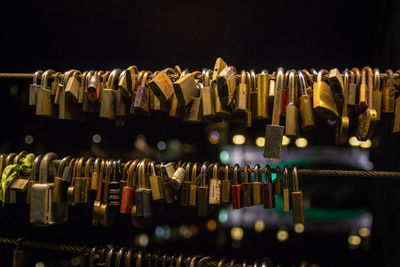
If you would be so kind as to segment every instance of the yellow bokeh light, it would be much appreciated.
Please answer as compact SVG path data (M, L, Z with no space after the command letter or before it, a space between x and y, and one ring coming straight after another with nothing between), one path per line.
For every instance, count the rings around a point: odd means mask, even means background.
M354 146L355 147L360 145L360 141L354 136L352 137L350 137L348 142L350 146Z
M296 223L294 226L294 231L299 234L304 232L304 224L302 223Z
M365 227L361 227L358 231L358 232L360 236L365 238L366 237L370 236L371 231L370 228Z
M297 138L295 142L296 146L299 148L305 148L308 144L308 142L306 138Z
M263 137L258 137L256 140L256 145L259 147L264 147L265 143L265 138Z
M208 220L207 223L207 230L211 232L211 231L215 231L216 229L216 227L217 225L215 220L211 219L212 220Z
M234 135L232 139L232 142L236 145L242 145L244 144L246 139L245 138L243 135Z
M257 220L255 223L254 227L256 232L259 233L263 232L265 228L265 223L261 220Z
M277 233L277 240L281 242L282 242L286 241L289 237L289 235L288 231L284 230L279 230Z
M189 230L192 232L193 236L197 235L197 234L199 231L199 227L197 225L193 224L189 226Z
M289 145L290 143L290 138L288 138L288 137L284 135L282 139L282 145L285 146Z
M243 239L244 233L243 229L239 227L233 227L231 230L231 238L235 241L241 241Z
M356 247L360 245L361 243L361 238L357 235L349 235L348 240L349 245Z
M368 139L365 141L360 142L360 147L366 149L370 148L372 144L371 140L369 139Z

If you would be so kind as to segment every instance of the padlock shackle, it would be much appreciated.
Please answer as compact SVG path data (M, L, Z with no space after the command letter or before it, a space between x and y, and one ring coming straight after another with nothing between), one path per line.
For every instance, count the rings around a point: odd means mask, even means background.
M285 165L284 168L284 177L283 188L285 189L289 189L289 169L288 165Z
M394 79L394 75L392 70L391 69L387 69L389 70L386 70L386 74L388 74L387 82L386 86L389 87L394 87L393 81Z
M349 72L346 68L346 70L344 70L343 87L344 93L342 107L342 117L347 117L347 108L348 102L349 84L350 84L349 80L350 80L349 76Z
M293 192L298 192L300 191L299 186L298 179L298 175L297 166L295 165L293 165L292 170L292 176L293 188Z
M61 160L57 170L57 177L61 177L64 169L66 165L68 165L72 158L71 156L67 156L65 157Z
M138 175L138 184L137 188L140 189L146 188L145 187L145 174L146 162L144 159L140 162L139 166Z
M307 87L307 82L309 87L310 86L313 84L313 78L311 74L310 74L308 70L304 69L301 70L301 71L304 76L304 77L306 81L306 89Z
M32 176L32 181L37 182L39 182L39 175L40 163L43 157L43 154L41 154L35 157L32 167L32 173L31 178Z
M230 168L228 164L226 166L225 164L224 173L224 180L229 180L229 168Z
M86 158L82 157L78 160L77 164L76 177L83 177L83 167L85 159Z
M243 71L242 69L241 74L240 84L247 84L247 73L244 69Z
M55 74L56 72L56 71L52 69L49 69L45 71L42 76L41 82L41 86L42 88L46 88L46 90L48 86L47 85L49 78L50 77L51 79L51 75Z
M190 175L190 171L192 163L190 162L189 162L186 164L184 176L184 181L190 181L191 177Z
M299 85L299 91L301 96L307 95L307 89L305 79L302 71L300 70L297 71L298 75L299 83L300 87Z
M94 160L94 158L90 157L90 159L89 157L85 163L84 177L89 178L90 176L90 169L92 164Z
M244 167L243 179L243 183L249 183L249 170L250 166L247 164L245 164Z
M37 83L40 78L41 80L42 74L43 76L43 71L41 70L39 70L35 72L33 76L33 83L34 85L38 85L38 83Z
M133 161L134 160L132 160L128 161L128 162L124 164L124 166L122 174L122 181L127 181L128 172L129 168Z
M51 162L59 157L55 154L56 153L50 152L46 154L45 154L43 158L40 163L39 178L39 183L41 184L45 184L49 182L49 175L50 169L49 169Z
M288 88L289 90L289 103L295 104L295 88L295 70L291 70L289 74Z
M258 164L255 164L254 169L254 181L257 182L262 182L262 180L259 170L262 167Z
M359 86L360 86L361 82L361 77L360 70L356 67L354 67L350 70L354 73L356 80L356 85ZM352 83L354 81L353 79Z
M251 69L249 72L250 74L251 80L250 78L251 84L250 90L253 92L257 91L256 90L257 79L256 78L256 74L254 70L255 69Z
M201 168L201 186L206 187L207 185L207 171L209 164L208 162L204 162Z
M191 181L191 185L197 185L197 173L198 163L194 163L193 168L192 166Z
M271 183L272 185L272 172L269 164L267 164L264 169L265 169L265 182L266 184Z
M271 122L272 126L279 126L281 110L282 100L282 96L284 77L284 69L282 68L278 68L277 73L276 89L275 92L274 103L272 116L272 120Z
M218 168L219 164L218 163L214 163L213 166L212 177L218 179Z
M320 83L323 82L323 76L327 74L329 74L329 73L326 69L322 69L318 72L317 81L318 82Z
M232 181L233 185L239 185L239 178L238 176L240 175L239 170L240 166L239 164L235 164L233 170L233 179Z
M373 99L372 101L373 93L373 73L371 68L367 66L366 66L362 69L361 74L362 72L362 83L367 83L368 102L368 108L372 108L373 106ZM368 80L365 79L369 78L368 79ZM368 77L367 75L368 73ZM361 87L360 88L361 90Z
M376 67L373 71L374 76L373 81L373 91L379 91L380 89L381 81L380 74L380 70L377 68ZM392 73L393 75L393 72Z

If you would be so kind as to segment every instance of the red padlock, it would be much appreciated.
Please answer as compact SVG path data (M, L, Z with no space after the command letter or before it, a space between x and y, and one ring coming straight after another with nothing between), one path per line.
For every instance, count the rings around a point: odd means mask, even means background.
M127 178L126 185L123 189L122 197L121 201L120 212L125 214L129 213L130 214L132 209L135 204L135 191L134 182L133 184L136 174L136 168L140 161L139 159L135 159L130 165L128 172L128 176Z

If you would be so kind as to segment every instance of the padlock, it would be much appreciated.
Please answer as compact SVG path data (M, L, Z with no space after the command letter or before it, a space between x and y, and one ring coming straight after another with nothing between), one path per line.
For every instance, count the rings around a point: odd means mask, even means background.
M236 96L235 107L234 112L236 116L241 116L239 115L247 116L248 108L249 87L249 82L250 82L247 78L247 72L243 70L241 72L241 76L240 83L236 91Z
M92 225L98 226L99 222L100 213L100 209L102 202L103 184L103 180L104 172L106 169L106 163L104 159L101 161L98 173L98 177L97 182L98 180L98 184L96 187L96 197L94 202L93 205Z
M52 201L54 203L59 203L64 202L66 201L64 191L63 193L62 176L63 172L65 168L69 163L71 161L71 157L67 156L62 159L58 167L57 174L54 178L54 181Z
M242 200L241 196L242 190L242 186L240 183L240 175L239 170L240 166L237 164L236 163L233 169L233 176L231 192L232 192L232 203L233 209L240 209L242 206Z
M257 117L258 94L257 87L257 80L255 71L252 69L247 73L250 77L250 85L249 89L248 104L247 123L247 127L251 127L254 119Z
M336 68L330 70L328 79L331 90L333 96L336 101L341 101L343 97L344 93L344 86L342 77L340 71Z
M181 189L181 196L180 198L181 206L187 206L189 205L190 193L191 182L190 175L191 166L191 162L188 162L185 167L184 178L182 182Z
M264 196L263 202L264 206L264 209L268 209L275 208L275 194L271 176L272 174L270 166L267 164L265 167L265 177L264 192L263 196Z
M62 81L60 84L58 89L58 93L56 94L54 102L59 104L59 119L74 120L80 119L81 117L82 109L79 103L75 102L69 97L66 94L65 90L67 86L67 84L72 75L76 74L74 73L79 73L79 71L75 70L70 70L63 74Z
M358 89L360 86L361 81L361 77L359 69L354 67L354 68L351 69L350 76L349 88L348 97L348 105L350 106L354 106L356 105L356 101Z
M35 106L37 101L37 93L40 87L40 84L38 83L41 78L43 74L43 71L41 70L37 70L33 76L33 82L29 87L29 106Z
M292 193L291 194L292 203L293 215L293 222L296 223L303 223L304 221L304 207L303 194L299 187L298 178L298 174L296 165L293 165L292 171L293 189Z
M211 205L219 205L221 202L221 181L218 177L218 163L214 163L213 166L212 178L209 181L209 196L208 203Z
M255 115L256 119L265 119L270 118L268 100L268 93L269 75L267 70L262 70L261 74L257 74L257 103L256 107L257 111Z
M117 208L120 204L119 199L119 183L116 181L117 177L116 171L117 167L116 161L107 161L106 166L105 177L103 198L102 202L99 208L98 219L100 226L105 227L110 227L113 223L115 219Z
M150 91L147 84L147 80L151 77L152 72L148 71L146 71L141 79L141 83L137 90L135 98L134 107L134 113L136 114L149 115L150 113Z
M398 134L396 133L400 132L400 96L399 94L395 100L395 105L393 123L392 130L392 134ZM398 78L400 75L400 70L398 70L396 72Z
M373 79L373 89L372 102L373 100L372 106L377 112L377 120L380 121L382 108L382 100L381 81L380 73L379 69L375 68L373 71L374 78Z
M210 81L210 77L212 73L212 71L211 70L207 70L204 77L204 86L201 90L202 106L203 113L203 117L208 120L213 120L216 118L215 103L215 93L214 88L211 83Z
M296 95L295 80L295 71L290 71L288 79L288 86L289 92L288 103L286 107L286 118L285 131L285 135L290 138L296 138L298 134L298 116L299 118L298 112Z
M197 168L198 164L196 163L194 163L191 174L190 195L189 193L189 206L196 206L197 204L197 186L198 188L197 181Z
M49 80L51 79L51 75L57 73L53 70L46 70L43 75L41 81L41 85L37 90L36 115L41 116L47 116L51 117L56 115L55 110L54 104L52 100L51 94L51 90L49 87Z
M259 205L263 203L264 197L263 198L264 190L264 184L262 181L262 180L261 176L259 172L260 166L261 165L257 164L254 167L254 182L252 183L252 187L253 193L252 191L253 201L253 205Z
M161 200L165 199L163 188L163 183L162 179L160 175L156 173L155 163L153 160L150 164L151 170L151 174L149 178L150 182L150 184L153 200Z
M138 168L138 181L137 188L135 191L136 212L136 217L144 217L144 204L146 191L147 191L145 187L145 170L147 162L146 160L143 160L139 163Z
M281 175L280 168L278 167L276 167L275 174L276 172L276 177L273 183L274 183L274 192L276 195L280 195L282 194L281 189L282 191L282 186Z
M330 86L323 80L323 75L328 74L328 70L320 70L318 74L317 82L314 82L313 87L313 107L314 111L322 117L326 119L333 120L337 120L339 116L336 103L334 98L332 94Z
M20 172L19 173L19 174L11 183L7 189L9 189L10 203L26 203L26 194L27 186L29 182L31 174L31 171L25 170ZM32 154L28 155L26 151L21 151L14 159L14 164L20 164L21 159L27 157L27 156L32 158L32 160L34 159L34 155ZM1 168L0 170L0 175L1 173Z
M302 125L302 129L304 132L312 130L315 128L315 124L313 111L312 104L312 98L307 92L307 87L305 79L302 71L299 70L298 72L300 96L298 99L298 103Z
M181 185L185 175L185 164L183 164L177 168L174 173L171 177L171 185L174 190L179 191L181 187Z
M74 71L71 77L69 78L65 87L65 97L69 99L71 101L75 103L78 103L79 96L80 80L81 72L77 71Z
M377 112L372 107L373 83L372 70L368 67L364 67L362 70L362 82L360 88L363 87L367 88L368 92L368 106L358 117L356 132L356 136L359 141L366 141L367 139L371 139L375 130L377 122L378 122L377 117ZM367 79L367 71L368 73L368 82Z
M128 173L125 186L123 187L122 191L121 202L120 213L130 214L134 205L135 205L135 191L136 183L137 167L140 162L139 158L135 160L129 163Z
M168 205L174 202L175 200L175 196L172 189L171 185L171 181L170 177L172 177L174 171L175 171L173 163L169 163L167 164L161 163L161 176L163 183L163 190L165 199Z
M26 199L27 203L25 204L30 204L31 202L31 193L32 185L38 182L39 180L39 169L40 163L43 157L43 155L41 154L37 156L36 156L34 161L32 165L32 173L30 181L28 182L27 189L27 197ZM0 160L0 162L4 160L5 156L4 158L3 155L1 155ZM0 168L1 173L4 170ZM1 164L4 166L5 166L5 164Z
M231 186L232 184L229 178L229 165L226 165L224 169L224 178L221 182L222 194L222 203L224 203L226 204L231 202Z
M268 100L269 102L273 102L275 97L276 91L276 72L273 72L270 78L269 77L268 92Z
M339 145L342 145L346 143L348 139L349 126L348 107L348 101L349 79L349 73L347 69L344 72L344 80L343 87L344 91L342 105L342 111L341 116L337 122L336 124L336 128L335 143Z
M202 99L200 95L199 97L199 93L204 87L204 85L200 82L197 83L198 88L197 90L196 97L194 97L192 101L187 108L188 108L188 112L186 113L184 117L184 121L191 123L198 123L202 122L203 118L203 114L202 107L203 109L202 103Z
M200 181L200 186L198 186L197 191L197 212L198 216L207 216L209 211L208 198L208 193L209 191L207 183L207 169L209 165L206 161L202 166L200 176L201 176Z
M253 192L251 180L251 176L249 179L249 171L248 169L250 168L248 164L245 164L244 169L243 175L242 190L242 201L243 207L248 207L253 205L253 195L252 197Z
M278 68L277 75L277 83L273 109L272 119L271 123L266 126L265 136L264 157L269 158L280 158L281 154L281 147L283 136L284 131L284 127L280 125L280 118L282 97L282 93L284 76L284 72L283 68Z
M78 92L78 103L83 104L84 93L87 79L87 77L89 73L88 71L84 71L82 74L80 81L80 84Z
M46 226L57 223L64 222L68 219L65 216L57 217L58 213L56 210L53 210L54 206L52 204L52 193L53 183L50 183L51 181L49 177L54 177L56 173L56 168L52 162L58 156L54 153L51 152L46 154L40 162L39 177L38 183L33 184L31 190L30 217L30 222L35 225L42 226Z
M218 72L217 81L218 94L220 102L224 106L230 106L233 102L234 101L237 88L236 85L236 69L232 66L226 66L219 74Z
M83 176L83 168L85 159L83 157L78 160L77 165L76 171L74 179L73 190L73 205L79 204L81 201L81 192L83 185L82 180L83 182L84 177Z
M171 99L174 94L174 90L173 81L171 80L171 76L176 74L174 70L170 68L168 68L159 72L153 77L149 83L149 86L152 91L159 101L164 104L167 104Z
M116 89L118 82L118 77L119 77L121 73L121 69L114 69L108 78L107 84L105 88L103 88L102 93L99 117L114 120L115 118L116 96L117 92Z
M80 198L80 202L83 203L89 203L91 200L91 177L92 171L91 173L92 165L94 159L89 157L85 163L84 174L84 178L83 176L81 181Z
M394 86L393 80L393 71L389 69L385 73L388 74L388 79L387 77L386 83L382 90L382 112L385 113L389 113L393 114L394 113L395 105L395 94L396 90Z
M13 267L20 267L31 266L31 252L27 248L23 248L22 244L24 239L20 238L17 241L15 250L13 252Z
M284 170L284 179L282 192L283 198L283 211L286 212L290 212L291 207L290 206L290 196L289 179L289 169L287 165L285 165Z

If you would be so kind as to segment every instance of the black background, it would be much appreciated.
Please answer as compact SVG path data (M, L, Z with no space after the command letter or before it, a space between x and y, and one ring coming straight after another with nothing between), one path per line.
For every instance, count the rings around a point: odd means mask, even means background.
M7 1L2 4L0 20L1 30L0 72L33 72L38 69L52 68L59 71L75 68L82 70L124 68L135 63L140 69L159 69L176 65L194 70L213 67L216 58L221 57L239 70L254 68L257 72L265 68L272 71L281 65L285 68L329 68L337 67L341 70L348 67L368 65L372 67L398 69L400 65L400 3L395 1L190 1ZM25 149L33 152L56 151L60 156L87 148L93 133L101 132L109 156L117 157L118 151L132 147L133 138L139 133L144 133L150 143L162 138L173 137L200 146L201 150L195 155L196 159L217 160L216 153L206 141L203 126L186 125L177 121L167 121L162 118L151 121L145 118L129 119L126 127L117 127L111 122L95 120L84 122L69 122L34 117L34 112L26 107L28 82L17 82L20 89L19 97L11 97L8 88L17 81L2 80L0 113L2 120L0 148L3 153ZM322 265L353 265L359 263L375 266L396 266L400 264L396 256L399 251L398 207L397 195L398 189L391 184L380 184L372 188L371 209L375 216L372 249L368 255L353 255L337 249L342 243L329 244L321 237L312 237L310 242L321 242L321 248L326 246L325 252L315 251L314 258ZM373 151L373 160L378 169L394 170L399 168L394 138L382 138L380 148ZM21 228L12 227L3 216L1 233L6 236L18 236ZM307 244L298 243L292 252L296 255L303 253L312 261L314 255L307 250ZM44 239L64 238L71 233L72 226L64 235L51 235L29 228L33 236L47 235ZM25 145L23 139L26 134L32 134L36 140L32 146ZM279 259L291 258L284 252L277 252L280 247L274 247ZM111 239L112 233L102 232L107 238ZM331 250L330 257L326 257L326 250ZM114 233L122 234L116 227ZM208 243L198 243L204 247ZM323 133L319 138L325 140Z

